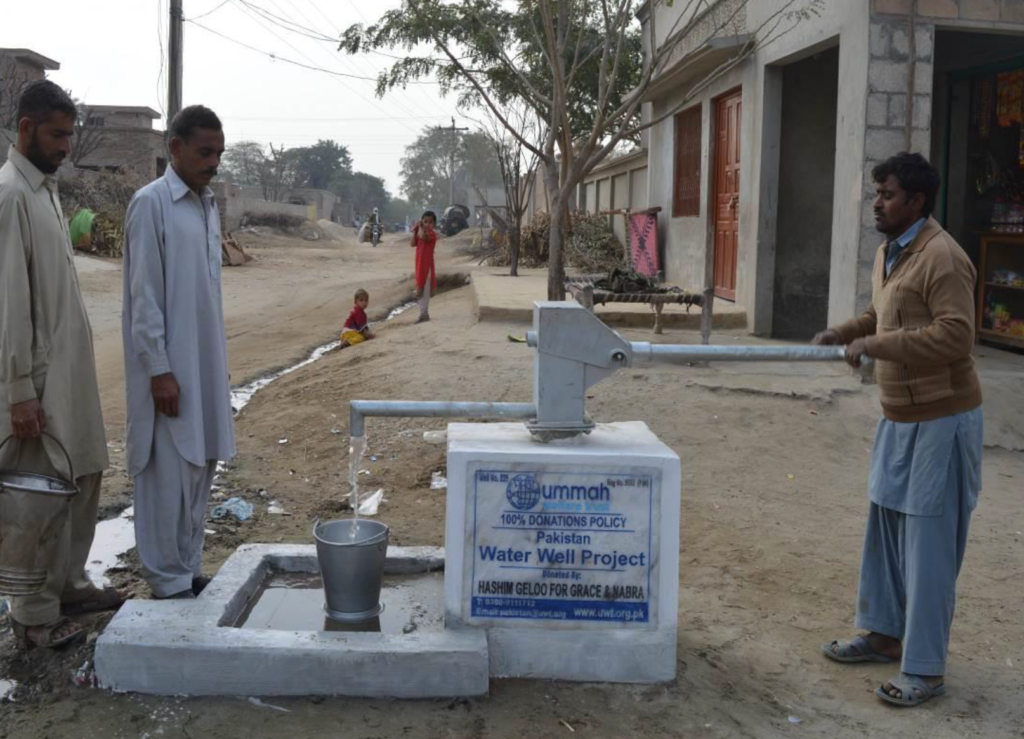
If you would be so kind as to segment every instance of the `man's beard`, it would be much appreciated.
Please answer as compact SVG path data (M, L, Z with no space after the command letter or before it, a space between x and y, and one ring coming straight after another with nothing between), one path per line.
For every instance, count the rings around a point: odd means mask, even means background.
M35 167L45 174L50 175L54 174L59 168L61 162L55 164L45 156L38 142L37 134L34 132L26 156Z

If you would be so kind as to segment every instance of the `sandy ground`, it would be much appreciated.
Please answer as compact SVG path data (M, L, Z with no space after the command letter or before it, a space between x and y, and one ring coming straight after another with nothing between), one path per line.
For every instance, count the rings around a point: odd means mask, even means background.
M877 406L877 389L860 385L841 367L727 366L625 370L594 389L590 409L597 421L644 420L682 457L684 473L680 574L678 679L669 685L643 687L512 680L494 681L487 699L406 702L345 699L266 699L289 713L257 707L241 699L166 699L118 695L70 685L70 668L89 658L89 645L62 655L16 655L8 639L0 649L0 668L26 682L10 703L0 705L0 737L340 737L778 737L1024 737L1024 625L1022 490L1024 462L1018 430L1024 400L1023 359L984 349L990 425L999 432L985 458L985 490L973 523L951 642L947 697L915 711L895 711L874 698L873 688L893 674L891 666L843 667L821 657L820 643L850 634L866 501L864 490ZM263 389L238 418L239 457L230 465L226 490L258 503L255 521L219 529L207 542L206 563L211 572L242 542L308 542L311 521L345 510L348 400L355 398L529 400L531 351L506 339L525 326L475 322L468 290L447 291L432 305L433 322L415 327L413 310L383 325L375 342L333 353ZM380 249L259 237L254 266L224 272L231 369L236 384L292 362L335 335L357 285L369 288L377 311L407 294L412 255L402 243L384 244ZM445 470L444 447L426 444L421 433L444 425L421 419L370 419L363 486L386 491L380 517L392 527L396 544L442 544L445 494L428 488L432 472ZM123 414L118 317L119 272L99 270L82 275L95 325L109 434L119 448ZM131 556L118 579L143 594ZM445 272L468 271L467 262L442 249ZM261 489L293 515L268 516ZM695 334L668 331L662 342L693 342ZM742 335L718 333L716 342L751 341ZM651 341L650 332L630 329L627 338ZM123 476L114 473L109 495L116 499Z

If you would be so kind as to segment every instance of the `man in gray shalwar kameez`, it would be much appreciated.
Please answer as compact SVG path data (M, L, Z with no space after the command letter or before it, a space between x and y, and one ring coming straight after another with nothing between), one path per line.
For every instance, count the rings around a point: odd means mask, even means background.
M874 168L876 228L887 237L878 250L873 273L872 301L865 314L816 336L817 344L846 344L847 361L857 367L863 355L876 359L876 373L884 416L878 424L869 479L870 506L861 563L856 625L868 632L849 641L823 644L824 655L839 662L901 662L901 673L876 690L878 697L898 706L917 706L945 692L944 678L950 629L954 614L956 581L964 556L970 519L981 489L982 433L982 395L973 360L976 272L964 250L930 217L939 187L939 173L919 154L898 154Z
M221 237L219 211L208 184L215 174L225 147L221 122L213 112L199 105L183 109L172 121L170 147L172 163L163 176L135 194L126 218L123 318L128 412L127 463L135 482L135 531L144 574L155 598L192 598L206 585L201 570L205 515L217 462L233 458L235 449L221 289Z

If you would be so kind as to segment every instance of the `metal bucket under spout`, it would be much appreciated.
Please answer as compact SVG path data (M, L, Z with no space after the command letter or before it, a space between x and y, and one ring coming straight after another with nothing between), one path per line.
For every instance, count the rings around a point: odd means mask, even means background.
M32 595L43 591L47 577L46 561L50 548L47 544L61 532L66 521L72 499L78 492L70 458L65 448L54 436L43 433L59 446L67 461L71 481L36 473L9 469L0 470L0 594L14 596ZM14 436L9 436L0 445L0 451Z
M329 618L344 622L357 622L375 617L383 610L380 597L390 531L384 523L365 519L346 519L314 524L313 530L325 596L324 610Z

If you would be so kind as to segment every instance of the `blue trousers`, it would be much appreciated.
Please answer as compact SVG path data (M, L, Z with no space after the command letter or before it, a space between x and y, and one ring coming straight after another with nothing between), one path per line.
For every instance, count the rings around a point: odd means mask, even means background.
M856 619L856 627L901 640L903 647L902 672L924 676L937 676L945 673L949 635L955 607L955 585L964 556L972 508L970 496L962 483L962 475L951 475L946 488L942 516L921 516L906 514L871 503L862 557Z

